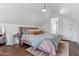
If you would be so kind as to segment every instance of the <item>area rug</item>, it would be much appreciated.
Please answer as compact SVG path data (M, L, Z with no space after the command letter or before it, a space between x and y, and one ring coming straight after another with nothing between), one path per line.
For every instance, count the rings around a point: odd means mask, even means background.
M35 56L48 56L50 55L42 51L37 49L32 49L34 48L30 47L25 50L27 51ZM63 42L65 46L65 47L62 53L61 54L57 54L57 56L69 56L69 46L68 42Z

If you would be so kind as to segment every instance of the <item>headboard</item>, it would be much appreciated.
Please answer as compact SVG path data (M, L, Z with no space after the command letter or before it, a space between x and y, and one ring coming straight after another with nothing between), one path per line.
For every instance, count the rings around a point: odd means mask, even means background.
M28 30L36 30L40 28L38 27L19 27L20 36L21 34L22 36L22 32Z
M35 35L39 34L43 34L44 32L41 30L39 30L39 27L19 27L21 36L23 33L23 31L31 30L29 31L33 30L35 30L31 32L31 34L35 34ZM37 30L38 30L38 31L37 32Z
M22 31L23 30L30 30L35 29L39 29L39 27L20 27L18 28Z

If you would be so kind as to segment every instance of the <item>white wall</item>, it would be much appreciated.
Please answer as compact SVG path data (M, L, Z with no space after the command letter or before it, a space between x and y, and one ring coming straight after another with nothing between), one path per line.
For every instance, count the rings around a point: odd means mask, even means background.
M79 24L78 26L77 32L78 40L78 44L79 42Z
M12 45L13 35L14 34L18 33L18 32L19 29L17 29L21 26L28 27L27 25L23 25L11 24L4 23L0 23L1 28L2 27L5 27L6 31L6 45Z
M78 31L79 27L78 24L74 22L70 19L67 18L63 16L58 17L61 19L59 19L59 23L58 27L59 25L59 29L58 33L64 36L65 39L68 40L74 41L78 43L79 43L79 39L78 34L79 36L79 29Z
M57 34L59 31L59 18L57 17L51 17L53 18L49 19L45 22L43 24L41 27L45 32ZM56 28L53 28L53 25L56 25ZM55 29L56 29L56 30L55 31ZM56 32L53 32L54 31Z
M64 18L63 21L63 34L68 40L77 41L77 24L76 24L70 20Z
M78 43L79 43L79 25L71 20L72 19L69 19L63 16L59 16L59 19L57 23L57 34L62 34L60 35L64 36L65 39L68 40L74 41ZM43 29L44 29L44 31L51 33L50 30L51 32L51 22L52 21L48 20L40 27Z
M50 20L47 20L46 23L45 21L41 27L41 29L42 29L46 32L50 33L51 31L51 24Z

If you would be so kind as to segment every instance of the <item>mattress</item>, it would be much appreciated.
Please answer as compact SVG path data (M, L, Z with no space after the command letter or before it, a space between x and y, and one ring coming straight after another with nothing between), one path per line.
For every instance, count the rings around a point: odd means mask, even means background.
M27 44L31 46L32 45L30 41L23 41L21 42Z

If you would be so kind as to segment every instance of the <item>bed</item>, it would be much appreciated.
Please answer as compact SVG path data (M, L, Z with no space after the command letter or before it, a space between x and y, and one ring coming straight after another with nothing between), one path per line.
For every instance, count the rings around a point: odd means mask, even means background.
M24 43L30 45L36 52L37 50L35 49L41 50L41 51L46 53L44 54L48 53L46 54L53 55L57 55L57 51L59 48L58 46L62 38L62 36L60 35L52 34L43 32L43 31L36 28L34 28L28 29L30 30L23 28L25 29L21 28L21 34L22 32L21 37L21 43ZM23 30L22 31L22 29L23 29ZM60 45L60 47L61 47L61 46ZM60 49L60 50L61 50L62 49Z
M43 34L44 32L37 27L20 27L19 29L21 30L19 31L20 33L21 44L24 43L31 45L30 42L30 37L34 36L38 36L39 34Z

